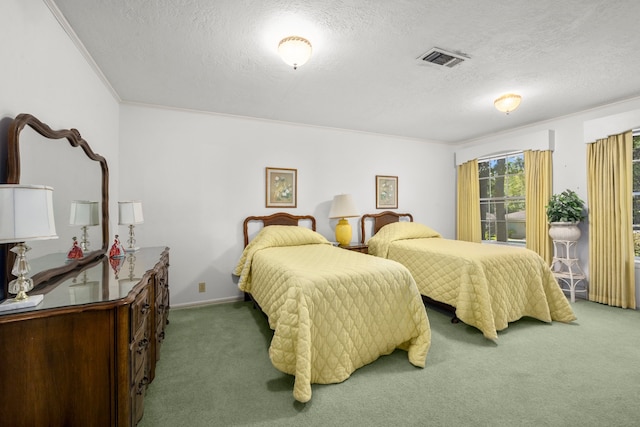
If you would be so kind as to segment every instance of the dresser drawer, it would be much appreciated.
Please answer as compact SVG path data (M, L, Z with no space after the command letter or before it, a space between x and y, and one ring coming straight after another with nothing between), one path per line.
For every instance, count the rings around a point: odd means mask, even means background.
M131 372L134 373L134 378L133 382L135 383L135 377L137 377L140 370L146 366L150 344L147 325L148 320L145 319L142 326L138 331L130 345Z
M148 289L146 286L136 297L131 306L131 325L130 336L135 337L140 329L144 326L145 322L149 316L151 306Z
M142 369L135 378L130 392L132 425L135 425L139 422L143 415L144 409L144 397L149 380L145 369Z

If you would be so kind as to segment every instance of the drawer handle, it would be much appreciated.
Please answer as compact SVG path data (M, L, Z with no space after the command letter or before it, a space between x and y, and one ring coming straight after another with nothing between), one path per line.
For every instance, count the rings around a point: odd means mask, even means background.
M142 314L146 314L149 310L150 306L148 303L145 303L145 304L141 306L141 312Z
M138 389L136 393L139 395L142 395L146 386L149 382L148 376L147 378L146 376L142 378L138 385Z
M138 343L138 348L137 353L140 354L147 348L149 344L149 340L146 338L145 338Z

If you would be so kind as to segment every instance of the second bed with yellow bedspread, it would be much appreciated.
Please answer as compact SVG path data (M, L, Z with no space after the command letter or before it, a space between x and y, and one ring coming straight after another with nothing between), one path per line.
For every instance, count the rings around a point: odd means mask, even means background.
M508 323L527 316L547 322L556 321L569 322L576 319L571 307L555 279L550 269L539 255L528 249L444 239L439 234L423 224L408 222L399 222L383 226L368 242L370 254L398 261L407 267L415 279L421 294L454 307L458 318L465 323L478 328L486 338L496 341L498 337L497 332L508 327Z

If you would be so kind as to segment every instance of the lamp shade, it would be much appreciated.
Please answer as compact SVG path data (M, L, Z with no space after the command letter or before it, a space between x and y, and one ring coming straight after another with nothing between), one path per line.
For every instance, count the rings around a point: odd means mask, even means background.
M54 239L58 237L56 233L53 206L53 188L47 186L12 184L0 185L0 243L11 243L35 240Z
M71 202L70 219L69 223L72 225L85 226L94 226L99 224L99 202L79 200Z
M310 59L312 51L311 43L307 39L296 36L290 36L281 40L278 46L278 52L283 61L289 65L293 66L294 69L305 64Z
M350 194L341 194L335 196L332 203L329 214L329 218L339 218L356 217L360 215L358 210L356 207L352 197Z
M119 225L131 225L140 224L144 222L143 216L142 205L140 201L122 201L118 202L119 208Z
M508 114L518 108L520 104L521 100L521 96L513 93L503 95L494 101L494 105L497 110L502 112Z

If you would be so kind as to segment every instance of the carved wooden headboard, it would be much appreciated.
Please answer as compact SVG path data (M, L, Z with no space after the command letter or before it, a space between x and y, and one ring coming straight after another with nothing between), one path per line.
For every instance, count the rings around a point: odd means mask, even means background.
M249 244L248 224L253 221L262 222L263 226L276 225L297 226L301 220L307 220L311 222L311 229L316 232L316 221L313 216L309 215L298 216L289 214L285 212L280 212L267 216L250 216L245 219L243 224L244 242L245 247Z
M390 211L386 211L376 214L364 214L361 219L361 243L365 243L365 223L368 218L372 218L374 222L373 233L372 235L376 234L384 225L395 222L399 222L401 217L408 217L410 222L413 222L413 216L409 213L398 213Z

